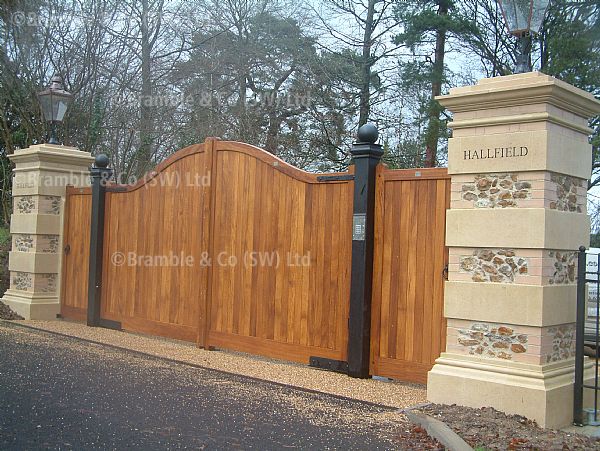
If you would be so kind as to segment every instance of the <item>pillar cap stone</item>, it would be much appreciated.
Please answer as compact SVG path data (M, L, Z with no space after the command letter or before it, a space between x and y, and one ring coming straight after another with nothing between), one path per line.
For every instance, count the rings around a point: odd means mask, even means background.
M66 146L47 144L40 144L31 146L25 149L19 149L7 157L15 164L23 163L38 162L45 161L43 162L63 163L63 164L88 166L95 160L89 152L82 151L76 148Z
M592 94L568 84L553 77L537 72L497 77L480 80L477 85L456 88L452 88L449 94L436 97L440 104L453 112L466 112L544 103L548 103L582 117L589 118L600 114L600 102Z

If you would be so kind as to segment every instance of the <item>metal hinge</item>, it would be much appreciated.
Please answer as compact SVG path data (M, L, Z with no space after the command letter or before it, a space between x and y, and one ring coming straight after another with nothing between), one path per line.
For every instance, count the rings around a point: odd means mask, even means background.
M69 244L68 244L64 247L64 251L65 255L68 255L70 252L71 248Z
M351 181L355 179L355 176L351 174L344 174L342 175L323 175L317 176L317 181L320 182L328 182L347 181Z

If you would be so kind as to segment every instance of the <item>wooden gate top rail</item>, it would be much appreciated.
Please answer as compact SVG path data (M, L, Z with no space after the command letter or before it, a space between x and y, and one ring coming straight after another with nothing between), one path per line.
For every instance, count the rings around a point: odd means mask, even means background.
M223 141L217 140L215 143L215 151L228 151L241 153L252 156L257 159L267 164L280 172L300 181L311 184L326 183L330 184L335 183L347 183L352 180L331 180L326 182L317 179L320 177L338 175L352 175L353 171L349 172L325 173L312 173L302 170L291 165L274 155L258 147L244 143L232 141Z
M386 181L394 181L426 179L450 179L447 168L426 168L404 169L389 169L385 168L381 173Z
M133 185L110 183L105 190L108 192L130 192L135 191L152 181L155 178L162 172L163 172L170 166L182 159L192 155L201 153L206 150L206 143L198 144L191 145L179 150L157 165L154 170L147 173L142 177Z
M351 182L354 169L352 165L347 172L313 173L302 170L291 165L274 155L258 147L243 143L232 141L223 141L213 138L208 138L215 141L214 151L225 151L236 152L251 156L262 162L267 164L274 169L288 176L300 181L311 184L335 184ZM207 151L208 146L206 142L201 144L195 144L179 150L157 165L154 170L147 173L134 184L130 185L124 184L111 183L106 187L107 192L119 193L135 191L147 184L176 162L184 158ZM91 188L78 188L67 186L67 194L91 194ZM334 176L341 176L337 180Z
M72 185L67 185L66 188L66 194L69 195L91 195L92 189L91 191L91 187L76 187Z

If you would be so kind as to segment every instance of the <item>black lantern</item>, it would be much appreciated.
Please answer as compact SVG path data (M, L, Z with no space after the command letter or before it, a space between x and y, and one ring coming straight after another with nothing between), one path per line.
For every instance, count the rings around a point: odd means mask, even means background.
M38 94L43 114L46 121L50 122L51 130L49 144L60 144L56 136L56 124L61 123L63 120L69 104L72 98L72 94L64 90L61 77L59 76L54 76L49 87Z
M509 31L511 34L519 39L519 52L516 58L516 64L515 73L520 73L529 72L532 70L530 57L532 44L531 39L532 34L537 34L542 24L550 0L497 0L499 4Z

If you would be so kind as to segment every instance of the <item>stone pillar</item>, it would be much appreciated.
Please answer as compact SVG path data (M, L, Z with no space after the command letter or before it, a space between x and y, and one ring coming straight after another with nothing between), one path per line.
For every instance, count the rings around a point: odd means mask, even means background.
M60 310L60 302L59 298L61 274L63 219L66 185L88 186L90 182L89 177L89 167L93 161L90 153L64 146L41 144L17 151L8 157L15 164L12 194L13 198L13 211L10 230L12 239L12 250L9 255L10 287L1 300L26 319L55 319Z
M445 288L445 314L448 323L446 352L442 354L428 375L428 399L433 402L477 407L490 406L505 412L520 414L535 420L543 427L564 426L572 421L576 300L577 247L589 244L590 223L586 211L587 180L591 172L588 118L600 113L600 103L592 95L549 76L534 72L482 80L475 86L451 89L450 95L439 97L441 104L453 112L453 137L449 140L448 165L452 180L451 208L447 213L446 243L449 248L449 276Z

